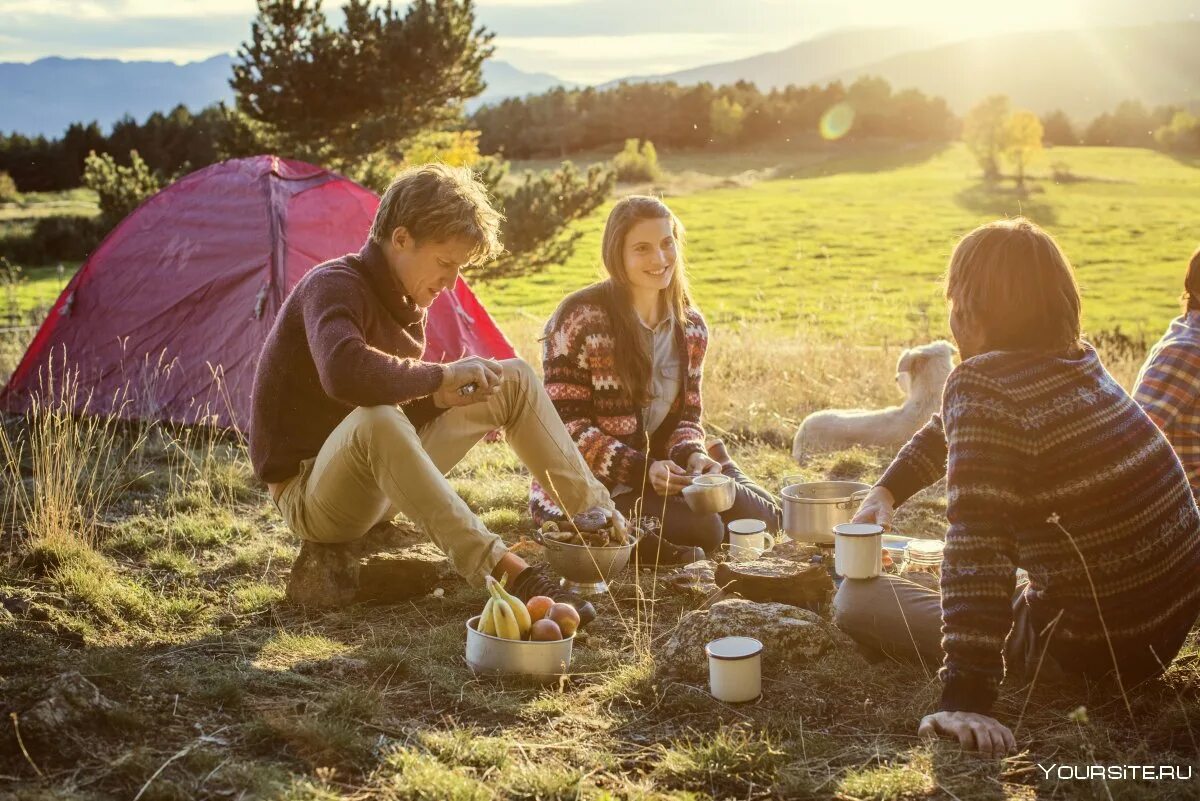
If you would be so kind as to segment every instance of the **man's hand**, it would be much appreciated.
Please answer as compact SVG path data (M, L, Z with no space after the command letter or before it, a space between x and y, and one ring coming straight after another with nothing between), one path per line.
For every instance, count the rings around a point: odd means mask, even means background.
M880 525L887 531L891 531L894 512L894 497L889 489L882 486L874 486L863 500L858 510L852 519L853 523L868 523Z
M441 409L471 405L487 400L499 392L504 370L498 361L473 356L443 365L443 381L432 397L435 405ZM474 389L463 393L459 391L474 384Z
M649 468L648 475L651 485L659 495L666 496L678 494L686 486L693 482L687 471L671 460L660 460L652 463Z
M688 470L694 474L705 474L718 475L722 473L722 465L705 454L701 452L695 452L689 457L686 465Z
M957 712L940 712L924 716L919 726L918 736L924 739L934 739L940 736L952 739L957 738L963 748L967 750L977 751L990 756L1001 756L1017 751L1017 746L1011 730L993 718L980 713Z

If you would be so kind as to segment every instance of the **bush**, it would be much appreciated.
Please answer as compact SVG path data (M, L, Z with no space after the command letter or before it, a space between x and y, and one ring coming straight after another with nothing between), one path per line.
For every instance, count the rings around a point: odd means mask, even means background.
M7 172L0 171L0 203L17 202L21 201L21 195L18 190L16 183Z
M84 185L98 193L101 212L101 220L105 231L109 231L148 198L159 191L162 185L160 179L141 158L134 149L130 154L131 163L129 167L118 165L110 154L97 155L94 151L90 152L85 162Z
M42 265L65 261L82 261L94 250L108 230L98 218L79 216L55 216L38 219L32 232L26 235L10 235L0 239L0 255L16 263L26 265Z
M639 147L639 139L632 138L626 140L624 149L613 158L612 163L616 173L616 180L623 182L656 181L661 178L662 172L658 162L656 150L652 142L647 140Z

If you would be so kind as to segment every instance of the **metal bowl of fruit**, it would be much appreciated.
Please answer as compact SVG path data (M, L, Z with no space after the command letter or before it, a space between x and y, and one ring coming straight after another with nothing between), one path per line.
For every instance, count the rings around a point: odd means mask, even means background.
M608 591L608 581L626 567L641 532L635 527L631 533L623 532L606 520L603 526L595 527L577 515L573 523L547 523L535 537L546 547L546 558L552 569L563 578L563 586L581 595L600 594Z
M474 673L524 675L543 681L550 681L569 672L574 638L580 617L574 608L544 596L529 599L528 605L504 591L502 586L489 577L488 584L491 595L482 612L466 621L466 662Z

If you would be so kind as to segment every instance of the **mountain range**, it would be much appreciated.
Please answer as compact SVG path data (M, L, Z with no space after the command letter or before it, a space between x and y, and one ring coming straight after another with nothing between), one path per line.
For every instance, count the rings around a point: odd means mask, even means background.
M840 30L776 52L659 75L630 77L629 81L672 80L685 85L705 81L720 85L747 79L763 89L841 80L848 83L863 75L880 75L897 88L913 87L944 98L960 114L988 94L1007 93L1016 106L1043 113L1057 108L1084 122L1130 98L1148 105L1181 104L1200 108L1200 22L1183 21L1119 28L998 34L954 41L906 28L864 28ZM98 120L104 129L127 113L140 121L154 111L166 111L180 103L195 109L233 96L228 84L232 58L226 54L181 66L168 62L124 62L112 60L45 58L29 64L0 63L0 132L58 135L72 122ZM503 61L490 60L483 65L487 91L467 104L470 109L508 97L536 93L569 83L549 74L525 72Z
M177 65L171 62L86 59L45 58L29 63L0 63L0 133L17 132L28 135L59 136L71 123L97 121L105 131L126 114L140 121L156 111L166 112L181 103L195 111L219 101L232 102L233 92L229 85L233 58L228 54L221 54L199 62ZM468 110L509 97L542 92L556 86L574 85L549 74L524 72L507 63L493 59L484 63L485 92L468 103Z

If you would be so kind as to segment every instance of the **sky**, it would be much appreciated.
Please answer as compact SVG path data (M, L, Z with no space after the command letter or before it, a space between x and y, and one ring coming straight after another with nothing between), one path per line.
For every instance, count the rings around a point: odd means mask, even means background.
M657 74L777 50L805 39L850 26L902 26L927 28L954 39L1024 29L1050 29L1132 24L1182 18L1200 19L1200 0L1003 0L997 3L968 0L720 0L477 0L478 20L495 34L496 57L528 72L545 72L576 83L598 83L624 76ZM248 36L255 9L255 0L0 0L0 61L26 62L49 56L188 62L235 50ZM335 24L341 21L340 2L327 0L323 5Z

